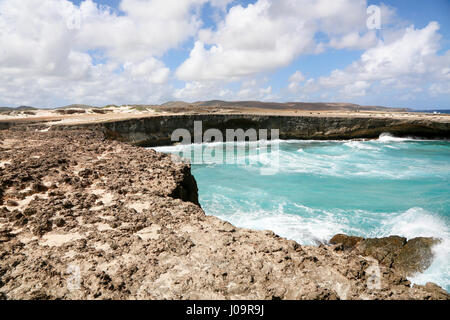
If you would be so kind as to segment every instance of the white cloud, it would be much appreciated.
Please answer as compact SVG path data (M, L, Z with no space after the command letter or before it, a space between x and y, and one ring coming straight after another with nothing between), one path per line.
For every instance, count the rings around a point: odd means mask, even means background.
M296 71L295 73L290 76L289 81L288 89L293 93L295 93L299 90L300 84L300 83L304 81L305 79L304 75L299 71Z
M330 40L329 46L333 48L340 49L366 49L372 47L376 44L378 40L375 31L369 31L362 35L358 32L354 32L348 33L340 37L335 37Z
M447 83L434 83L430 85L429 89L432 96L446 95L450 95L450 82L445 82Z
M190 81L213 80L226 80L231 81L288 65L299 55L316 51L315 34L320 31L332 34L344 34L362 29L365 25L366 13L366 1L342 0L331 1L319 0L301 0L297 1L281 0L276 1L260 0L246 7L236 6L230 9L224 21L218 25L217 31L203 30L199 33L199 38L191 52L189 57L178 69L176 73L179 79ZM354 40L351 45L355 45Z
M259 100L264 101L273 99L274 97L272 94L272 88L273 87L270 86L263 88L253 87L241 88L238 92L232 95L232 99L235 100Z
M301 82L305 80L305 78L303 74L299 71L296 71L295 73L290 76L289 81L292 82Z
M227 11L233 0L209 0L212 12L210 18L218 24L210 29L204 27L204 5L208 0L122 0L118 9L98 5L92 0L85 0L78 6L67 0L0 0L0 105L32 104L38 106L52 106L65 103L103 104L108 103L154 103L175 98L189 100L223 99L236 100L269 100L278 98L277 85L262 77L275 69L289 65L301 55L322 53L331 48L338 49L365 50L360 59L344 69L334 70L329 75L307 80L299 70L291 75L285 93L298 97L310 97L345 98L362 97L375 92L383 94L383 89L410 91L402 97L428 94L435 96L449 95L450 77L450 51L443 55L438 55L440 41L439 26L435 21L421 29L401 27L394 9L381 4L383 30L377 33L366 29L366 0L260 0L248 6L235 5ZM192 40L192 47L188 58L176 69L176 77L186 81L182 88L172 89L173 74L163 61L168 50L179 48Z
M81 27L78 33L78 44L84 49L93 47L106 49L110 56L122 61L144 59L150 55L160 55L171 48L177 47L188 38L195 35L201 24L198 9L207 0L185 0L181 1L175 0L122 0L119 7L126 15L120 15L100 9L92 0L87 0L80 5L81 19Z
M194 101L205 100L205 97L208 97L208 100L231 100L235 101L240 100L260 100L264 101L278 98L273 94L271 85L266 85L267 79L250 79L242 82L239 89L232 89L228 87L227 83L220 81L197 81L187 82L183 88L175 90L174 94L174 98L192 102Z
M178 100L183 100L192 102L202 100L206 96L210 99L221 99L227 96L231 91L225 89L221 84L212 81L208 82L192 81L194 82L187 82L183 88L178 89L174 90L173 97Z
M91 0L83 1L79 7L66 0L0 0L0 103L14 105L28 103L40 106L52 105L56 102L67 103L77 102L96 103L125 101L130 102L149 102L158 101L169 94L170 87L167 83L171 71L157 57L169 49L178 46L190 37L195 35L201 24L198 9L206 0L177 1L173 0L123 0L120 5L122 16L107 7L99 6ZM222 7L227 1L216 1ZM94 60L95 55L101 56L99 61Z
M342 70L334 70L328 77L320 77L310 89L317 91L334 88L339 90L342 96L348 98L366 95L367 91L375 85L380 85L385 87L402 89L409 88L413 89L432 79L439 80L450 79L450 69L444 67L450 65L450 52L443 56L437 54L440 47L440 41L439 26L437 22L430 22L427 26L421 29L417 29L412 26L407 28L401 33L395 33L398 37L390 37L388 41L381 41L373 48L366 50L359 60ZM437 87L433 87L435 93Z
M146 78L151 83L159 83L159 84L167 82L170 72L168 68L164 67L164 64L160 61L152 57L139 63L135 63L129 62L124 65L124 69L125 73L136 79L142 78L140 79Z

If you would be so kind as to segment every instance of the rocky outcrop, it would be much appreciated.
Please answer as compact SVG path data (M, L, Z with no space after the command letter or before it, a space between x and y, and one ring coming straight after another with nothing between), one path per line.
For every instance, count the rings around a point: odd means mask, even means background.
M358 243L359 242L365 239L361 237L360 237L344 235L345 234L336 234L330 241L331 244L339 245L345 250L354 249Z
M339 245L304 246L279 237L270 231L256 231L238 228L215 217L207 216L197 204L197 190L188 165L184 163L173 163L169 156L118 142L105 140L101 133L80 131L30 132L24 131L1 131L0 136L0 186L4 189L3 203L0 207L0 298L13 299L449 299L448 295L436 285L414 286L394 269L381 265L374 259L341 249ZM374 265L379 269L380 286L375 287L370 285Z
M393 236L382 238L370 238L366 239L359 237L350 236L339 234L333 237L330 241L331 244L341 245L346 250L352 250L356 253L365 256L370 256L374 258L383 265L393 268L404 276L410 276L426 270L431 264L433 257L432 247L441 241L437 239L422 237L415 238L408 240L403 237Z
M425 120L403 120L388 118L363 117L359 118L351 117L286 116L231 114L200 114L198 115L179 115L157 116L143 118L78 125L54 125L51 130L67 130L92 128L102 130L107 138L142 146L148 146L169 145L173 143L171 136L174 130L182 128L188 130L194 138L194 121L201 121L203 132L209 129L219 129L225 138L227 129L269 129L279 129L280 139L340 139L377 138L383 133L388 132L396 136L411 136L427 138L450 138L450 123Z

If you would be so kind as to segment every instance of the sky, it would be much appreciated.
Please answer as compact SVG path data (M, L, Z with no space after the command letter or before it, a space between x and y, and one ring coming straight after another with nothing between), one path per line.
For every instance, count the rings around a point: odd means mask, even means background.
M0 106L15 106L56 107L75 103L99 106L110 104L159 104L169 101L240 100L322 102L340 102L420 109L450 109L450 0L394 0L390 1L342 0L54 0L0 0Z

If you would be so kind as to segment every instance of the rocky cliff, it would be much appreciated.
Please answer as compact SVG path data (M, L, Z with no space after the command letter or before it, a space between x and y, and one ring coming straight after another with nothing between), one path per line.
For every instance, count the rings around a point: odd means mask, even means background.
M397 136L412 136L426 138L450 138L450 122L442 122L426 120L402 120L398 119L365 117L358 118L352 117L287 116L228 114L200 114L198 115L184 115L156 116L144 118L79 125L53 125L52 130L59 130L96 128L104 131L108 138L130 143L141 146L149 146L168 145L172 143L171 138L173 131L180 128L189 130L193 138L194 132L194 121L202 121L203 132L212 128L219 129L225 137L226 129L279 129L280 139L338 139L377 138L381 134L387 132Z
M76 130L40 132L17 130L2 130L0 134L0 298L7 299L362 299L448 299L449 295L436 285L412 286L401 273L369 256L364 256L352 250L344 250L340 244L315 247L303 246L277 236L272 232L241 229L212 216L207 216L198 205L196 184L187 164L174 164L168 156L119 142L106 140L101 132ZM119 127L126 124L109 124L105 126L120 132ZM137 131L148 125L145 121L133 128ZM373 269L378 279L377 285L373 285Z

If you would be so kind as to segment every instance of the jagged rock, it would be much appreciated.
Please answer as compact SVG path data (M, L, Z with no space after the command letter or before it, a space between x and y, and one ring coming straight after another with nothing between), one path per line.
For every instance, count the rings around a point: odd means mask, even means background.
M4 189L4 198L20 202L20 206L12 208L0 207L0 223L5 231L0 234L0 299L269 299L450 299L447 294L434 285L412 287L395 269L380 265L381 289L372 289L368 286L369 272L375 259L356 255L353 251L331 250L333 246L301 246L293 241L282 238L269 231L256 231L238 228L215 217L206 215L198 204L197 188L188 164L172 162L170 156L118 142L105 140L102 131L59 131L39 132L0 130L0 139L12 148L0 153L0 161L9 161L0 178ZM32 191L36 182L47 188L38 187L39 193ZM376 252L383 252L378 249L366 249Z
M187 128L194 137L193 126L194 121L202 121L205 126L204 130L211 128L219 129L225 137L226 129L269 129L279 129L280 139L339 139L376 138L386 131L398 136L408 136L450 138L450 122L427 121L423 120L415 121L402 119L386 118L361 117L355 118L331 116L327 117L305 116L265 115L241 114L183 114L172 116L153 116L144 118L115 121L113 119L100 123L64 125L54 125L51 130L70 130L90 127L103 130L108 138L143 146L155 146L172 144L171 137L173 131L179 128Z
M8 206L13 207L17 207L19 205L18 202L10 199L9 200L8 199L6 203L7 205Z
M402 249L397 255L393 263L393 267L401 272L406 275L411 275L418 272L423 272L431 265L433 257L432 247L440 242L440 240L432 238L422 237L418 237L410 240L404 245Z
M423 286L419 285L415 285L415 287L419 288L423 288L425 291L429 293L429 296L426 296L425 299L430 300L448 300L449 298L449 294L443 289L434 283L428 282Z
M378 260L381 263L391 268L395 259L400 251L406 243L407 239L403 237L395 236L391 236L384 238L373 238L365 239L357 244L356 248L359 253L365 256L371 256Z
M344 235L345 234L338 234L334 236L333 237L330 241L331 244L342 244L344 250L353 249L356 245L356 244L364 239L365 238L360 237Z
M12 229L7 229L3 228L1 229L0 230L0 242L5 242L10 241L13 237L14 239L14 234L11 233Z
M431 265L433 256L432 246L440 242L438 239L423 237L414 238L409 240L403 237L393 236L382 238L371 238L365 239L360 237L348 236L339 233L330 240L330 244L342 244L346 249L355 251L355 252L364 256L370 256L376 259L385 266L394 268L401 274L405 276L410 276L419 272L423 272Z

